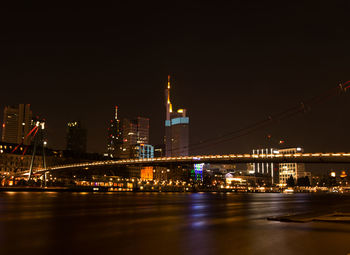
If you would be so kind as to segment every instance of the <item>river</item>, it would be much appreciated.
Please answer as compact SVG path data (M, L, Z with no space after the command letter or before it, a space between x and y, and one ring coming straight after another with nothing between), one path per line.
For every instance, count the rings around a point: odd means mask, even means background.
M295 194L261 193L244 194L230 193L80 193L58 192L0 192L0 254L155 254L303 254L350 254L350 224L314 222L308 223L291 223L267 220L266 217L315 212L331 213L335 211L350 212L350 196L335 194Z

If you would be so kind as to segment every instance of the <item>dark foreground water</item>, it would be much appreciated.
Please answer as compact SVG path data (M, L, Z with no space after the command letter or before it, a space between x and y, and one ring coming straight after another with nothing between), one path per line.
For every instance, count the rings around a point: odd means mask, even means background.
M266 217L282 215L290 213L350 211L350 196L339 195L281 194L248 194L172 193L72 193L0 192L0 254L149 254L346 254L350 253L350 224L330 223L284 223L266 220Z

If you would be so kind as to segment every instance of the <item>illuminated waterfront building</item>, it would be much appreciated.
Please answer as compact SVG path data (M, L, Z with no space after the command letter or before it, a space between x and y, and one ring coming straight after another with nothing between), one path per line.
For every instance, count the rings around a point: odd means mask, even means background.
M245 176L238 176L231 174L233 173L229 173L225 175L225 182L227 185L238 186L246 186L247 184L247 179L253 177ZM257 178L255 177L254 177L252 178Z
M21 145L1 142L0 145L0 175L9 176L14 174L20 172L28 170L32 160L32 153L33 149L32 146L25 145ZM36 155L33 160L33 165L34 169L41 168L43 167L43 155ZM50 156L49 163L50 161L51 165L55 158L51 157Z
M18 144L22 143L26 145L30 145L30 137L27 136L31 129L32 113L30 108L30 104L21 104L14 106L6 106L4 110L3 122L2 127L2 142Z
M141 180L153 180L153 175L154 171L153 167L149 166L147 167L145 167L141 168L141 172L140 176Z
M252 163L251 166L252 166L251 171L249 174L259 174L271 176L271 180L272 184L279 183L279 166L278 164L270 163ZM272 148L266 148L264 149L254 149L253 152L253 156L260 155L268 155L277 154L279 150Z
M203 163L199 163L201 164L194 164L194 168L191 173L192 180L193 179L197 181L202 181L203 179L203 169L205 164Z
M33 145L28 145L8 143L0 142L0 175L6 176L28 170L29 167L32 160ZM46 150L46 164L50 166L55 165L67 163L64 158L58 151L50 150ZM33 169L38 169L43 168L43 156L41 150L37 150L37 153L34 158L33 165Z
M165 154L167 157L176 156L188 156L189 152L189 118L186 114L186 109L179 109L175 112L173 112L172 106L170 98L170 76L168 76L168 84L165 93L166 118L165 123Z
M66 144L66 149L71 152L80 154L82 153L86 153L87 136L87 132L85 128L82 127L80 122L78 121L67 122Z
M303 163L280 163L279 166L279 184L283 186L285 186L289 177L290 178L291 175L294 179L296 183L299 178L304 177L308 177L311 182L311 173L305 171L305 164ZM303 149L299 147L297 148L293 148L279 149L278 152L280 154L288 154L303 153Z
M115 112L114 117L110 122L108 130L107 147L107 156L111 158L115 158L117 159L121 157L122 147L123 142L122 139L122 129L120 120L118 118L118 108L119 107L115 106Z
M2 150L1 147L5 145L0 145L0 174L1 175L7 176L15 173L28 170L29 167L32 160L32 155L28 155L16 154L10 152L8 153L1 153ZM43 167L43 160L41 155L37 155L34 159L33 163L33 167L35 168L39 168L39 169ZM13 149L15 146L15 144L13 144Z

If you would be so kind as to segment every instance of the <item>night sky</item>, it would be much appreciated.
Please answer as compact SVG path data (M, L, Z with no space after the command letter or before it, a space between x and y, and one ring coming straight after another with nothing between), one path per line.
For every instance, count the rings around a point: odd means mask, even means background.
M324 92L342 82L350 80L350 6L349 1L330 1L326 4L298 4L293 1L274 3L243 1L194 1L184 4L176 1L153 4L146 1L142 4L135 2L100 8L92 6L73 6L69 9L27 5L21 9L1 9L0 52L0 97L1 121L4 106L21 103L30 103L35 113L46 118L49 137L49 148L65 148L65 126L67 121L79 119L88 130L88 152L105 152L108 122L113 116L114 105L119 105L120 117L131 117L142 116L150 118L152 144L161 143L164 133L164 92L168 74L172 75L172 103L175 108L186 108L190 117L190 135L191 143L222 135L259 121ZM249 152L253 149L268 146L276 147L281 139L285 141L284 146L303 146L306 152L335 151L350 151L349 124L350 91L310 108L307 112L274 123L253 133L215 146L203 147L193 153L222 153Z

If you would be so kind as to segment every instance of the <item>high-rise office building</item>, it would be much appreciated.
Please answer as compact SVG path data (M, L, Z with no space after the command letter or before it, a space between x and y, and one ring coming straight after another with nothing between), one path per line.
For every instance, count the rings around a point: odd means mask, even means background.
M67 122L66 144L66 149L71 152L80 154L82 153L86 153L87 135L87 130L80 125L82 124L78 121Z
M165 154L167 157L176 156L188 156L189 152L189 118L186 114L186 109L179 109L175 112L173 112L172 106L170 98L170 74L168 77L168 84L165 90L165 103L166 109L165 132Z
M30 108L30 104L20 104L15 106L6 106L4 110L4 114L2 128L2 140L3 142L19 144L23 143L25 145L30 145L30 137L26 135L30 132L32 125L31 126L32 118L32 112Z
M123 141L121 157L124 158L134 158L136 154L135 150L139 150L141 148L140 146L136 147L135 146L143 144L142 149L147 147L147 151L149 151L150 147L144 146L149 144L149 118L138 117L132 120L125 118L122 122L122 139ZM153 158L153 151L151 154L147 153L144 155L152 155Z
M147 118L142 117L138 117L136 118L137 128L137 143L140 144L148 144L149 142L149 119Z
M122 128L120 120L118 118L118 108L119 107L115 106L115 112L114 117L110 122L108 130L107 147L107 156L111 158L115 158L117 159L121 157L122 147L123 143L122 132Z

